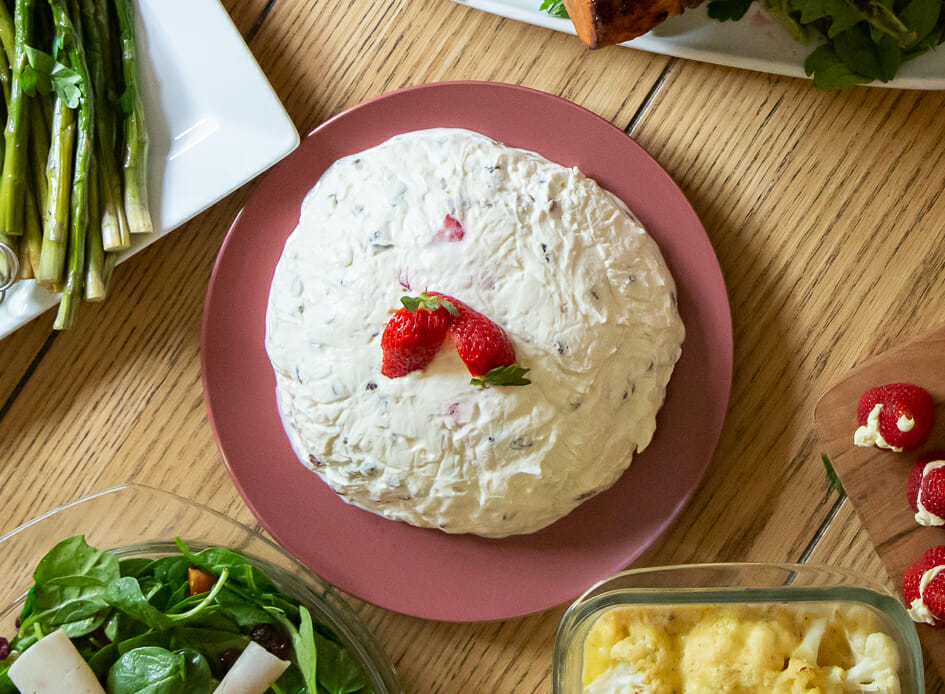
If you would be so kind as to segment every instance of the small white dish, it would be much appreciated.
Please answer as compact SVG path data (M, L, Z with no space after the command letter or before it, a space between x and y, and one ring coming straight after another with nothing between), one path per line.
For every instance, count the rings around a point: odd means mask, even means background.
M219 0L138 0L138 41L141 58L142 86L150 138L150 204L155 226L153 234L133 236L132 247L121 255L119 262L150 245L276 163L299 146L298 132ZM0 339L59 302L59 296L30 281L20 281L7 291L6 299L0 306Z
M814 48L795 42L785 30L755 3L738 22L721 22L708 18L706 3L668 20L649 33L621 45L654 53L716 64L789 76L806 78L803 66L805 58ZM873 82L870 86L910 89L935 90L945 89L945 45L902 65L895 79L887 83ZM571 34L575 33L571 20L554 17L540 10L541 0L454 0L461 4L515 20Z

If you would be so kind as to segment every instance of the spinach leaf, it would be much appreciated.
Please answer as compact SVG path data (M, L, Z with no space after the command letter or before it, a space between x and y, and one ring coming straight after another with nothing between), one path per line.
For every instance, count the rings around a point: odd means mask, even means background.
M211 606L220 590L225 586L229 573L224 569L211 591L203 596L201 602L187 612L168 615L151 605L143 593L137 580L130 577L121 577L111 582L107 587L104 598L109 604L133 618L142 621L152 629L166 630L175 625L183 624L194 619Z
M315 632L314 639L318 655L318 669L317 674L318 684L331 694L348 694L360 691L370 685L366 674L345 648Z
M131 557L119 560L120 575L125 576L138 577L154 562L146 557Z
M176 647L189 647L198 649L211 659L216 661L227 649L236 649L242 651L248 644L250 640L248 636L237 631L226 631L196 627L179 627L172 631L171 639Z
M128 652L121 656L110 669L107 678L107 689L110 694L205 694L209 691L211 675L208 663L200 653L193 649L185 649L173 652L157 647L143 647Z
M36 584L41 585L56 577L80 575L95 579L104 584L120 576L118 557L113 554L93 548L86 544L84 537L80 535L63 540L47 553L38 563L33 575Z
M196 553L191 552L185 543L180 538L176 538L176 542L184 557L195 567L213 575L219 575L226 569L234 582L247 589L253 594L278 592L277 588L268 577L243 555L222 547L211 547Z

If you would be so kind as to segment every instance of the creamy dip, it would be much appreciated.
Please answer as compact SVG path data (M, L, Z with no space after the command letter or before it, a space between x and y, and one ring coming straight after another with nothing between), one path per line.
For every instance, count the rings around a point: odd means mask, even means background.
M276 374L278 404L286 432L299 458L348 502L390 518L450 532L498 537L538 530L614 483L651 440L667 383L684 341L674 283L657 246L623 204L580 172L465 130L437 129L402 134L372 149L335 162L304 200L298 227L288 239L274 275L268 306L266 347ZM449 339L428 367L394 380L381 375L381 333L402 296L426 290L450 294L504 327L514 344L517 362L531 369L529 386L476 388Z

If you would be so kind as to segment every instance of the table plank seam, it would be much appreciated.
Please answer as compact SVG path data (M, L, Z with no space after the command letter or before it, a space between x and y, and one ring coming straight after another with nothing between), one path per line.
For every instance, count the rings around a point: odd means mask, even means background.
M31 377L36 370L57 337L59 333L51 332L29 364L6 400L0 408L0 423L8 413Z
M799 559L799 563L807 563L820 542L824 537L835 519L839 513L847 496L841 495L834 503L829 512L816 531Z
M259 16L250 28L244 38L245 42L248 44L252 41L275 6L277 1L278 0L269 0L261 12Z
M632 136L637 127L668 78L674 66L679 60L675 58L671 58L663 68L660 74L656 79L638 108L634 113L629 123L624 130L627 135Z

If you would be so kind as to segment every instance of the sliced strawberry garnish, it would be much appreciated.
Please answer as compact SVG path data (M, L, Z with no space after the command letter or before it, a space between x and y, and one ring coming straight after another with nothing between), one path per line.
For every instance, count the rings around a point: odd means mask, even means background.
M450 214L446 214L441 228L434 236L434 241L439 241L456 242L460 241L464 238L465 232L461 223L454 217Z
M474 385L526 385L531 382L522 376L529 370L515 365L515 352L512 343L504 329L492 320L460 301L448 296L431 293L452 302L456 306L458 313L449 326L449 334L461 358L472 376Z
M857 420L861 429L869 425L870 416L879 405L878 432L888 447L904 450L919 447L927 441L932 431L934 416L934 403L929 393L921 387L906 383L893 383L870 389L863 394L857 406Z
M404 297L400 300L405 306L395 312L388 321L381 339L383 355L381 373L390 378L402 377L413 371L425 368L432 360L445 339L455 308L447 302L424 293L417 297Z

